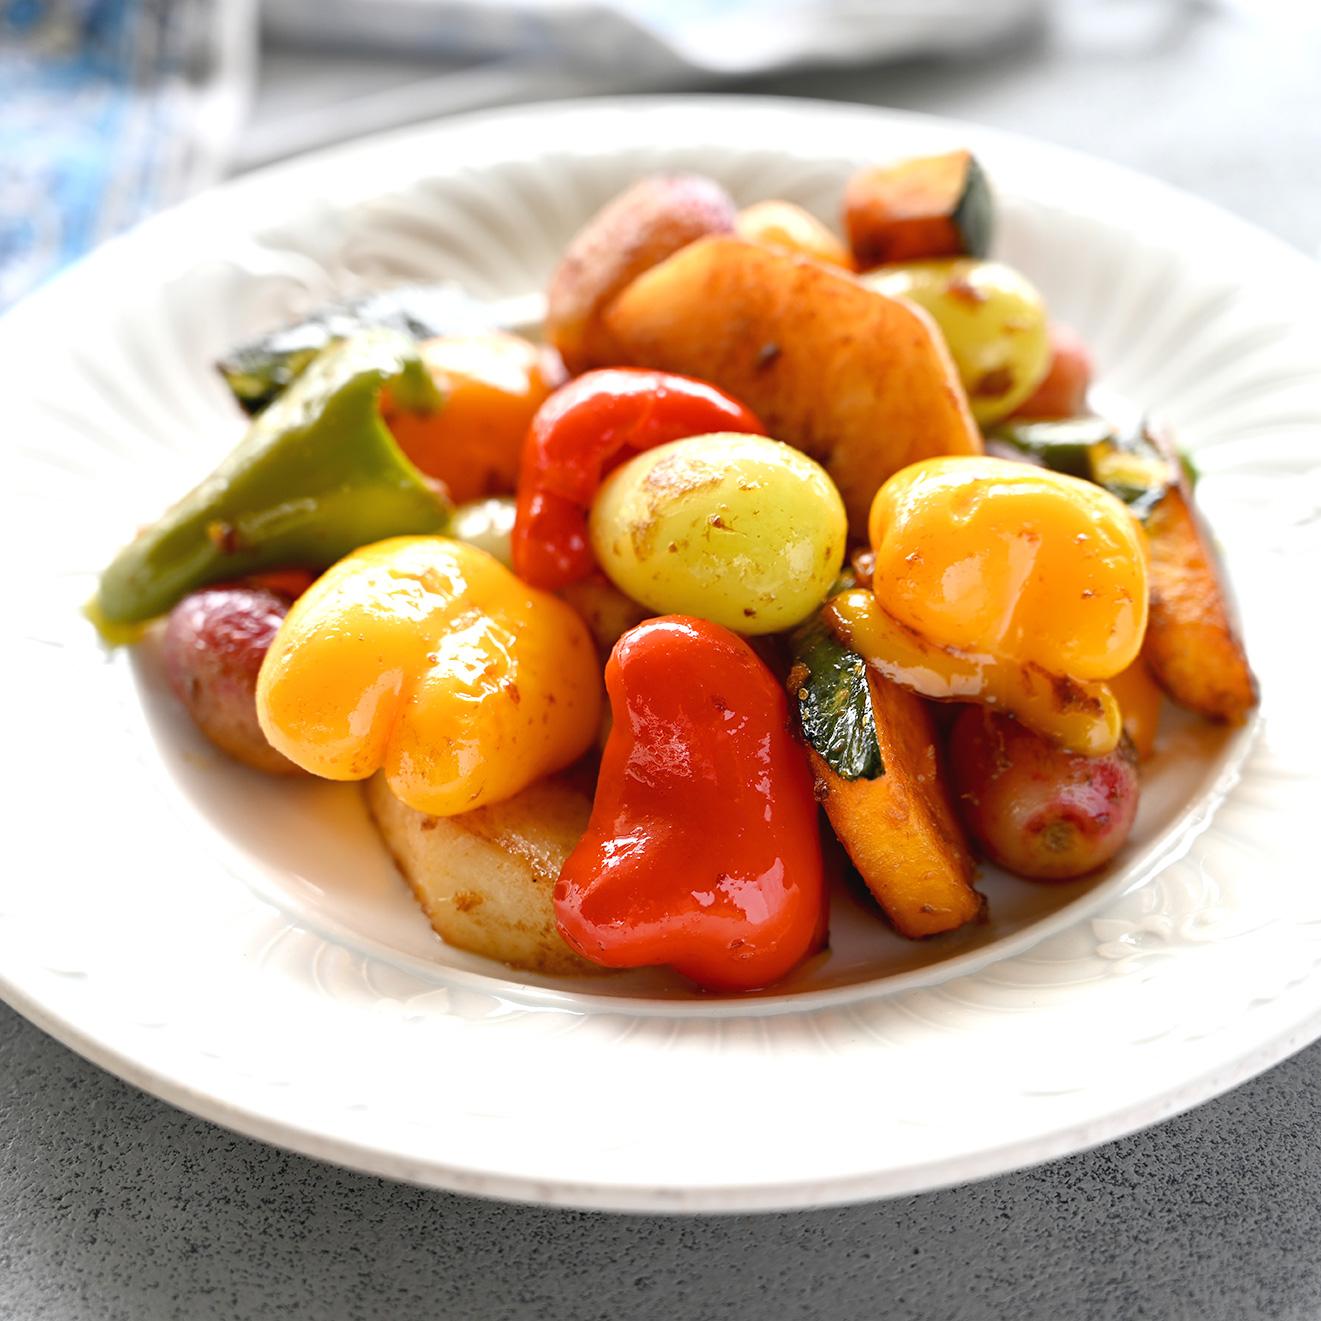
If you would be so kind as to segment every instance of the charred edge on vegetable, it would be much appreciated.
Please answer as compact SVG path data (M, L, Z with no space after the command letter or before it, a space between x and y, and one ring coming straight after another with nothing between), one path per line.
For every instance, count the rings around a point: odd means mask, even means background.
M967 255L979 258L988 257L991 248L995 221L994 203L988 178L974 155L969 154L963 190L952 213L953 224L960 235Z

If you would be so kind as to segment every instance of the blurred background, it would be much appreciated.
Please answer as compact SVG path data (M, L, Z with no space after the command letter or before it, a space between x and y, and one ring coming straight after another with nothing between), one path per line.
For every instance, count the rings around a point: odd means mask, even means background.
M0 309L85 251L148 213L225 177L342 140L428 118L519 101L579 95L676 90L789 94L889 105L963 117L1084 148L1192 188L1315 253L1321 240L1316 168L1321 158L1321 6L1310 0L0 0Z

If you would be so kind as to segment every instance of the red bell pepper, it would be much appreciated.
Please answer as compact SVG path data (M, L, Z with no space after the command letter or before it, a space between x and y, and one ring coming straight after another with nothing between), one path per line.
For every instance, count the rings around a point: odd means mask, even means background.
M520 471L512 546L514 569L528 584L553 590L588 576L596 566L588 539L587 517L591 503L605 476L633 454L675 440L708 433L727 431L766 434L759 419L740 403L704 382L660 372L620 368L588 372L559 389L539 408L528 431Z
M816 803L805 753L792 734L783 688L745 641L719 625L683 615L646 620L618 640L604 673L614 719L603 757L594 805L586 833L563 867L554 895L558 926L565 940L583 956L609 968L668 964L705 989L726 991L762 988L785 975L819 944L824 932L825 895Z

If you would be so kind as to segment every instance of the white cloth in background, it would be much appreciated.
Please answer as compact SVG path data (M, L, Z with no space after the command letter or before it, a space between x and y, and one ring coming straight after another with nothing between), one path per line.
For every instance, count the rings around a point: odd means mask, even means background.
M384 128L482 106L579 94L684 88L809 65L863 63L901 56L976 49L1029 23L1050 0L259 0L165 0L0 0L0 309L114 232L228 173ZM248 130L247 117L259 48L259 24L282 49L410 58L389 86Z
M1022 24L1043 10L1047 0L369 0L265 0L262 19L267 31L287 42L329 44L360 50L379 49L537 62L550 58L571 63L586 73L617 72L621 59L639 76L689 71L709 76L745 76L811 64L868 62L898 56L973 48Z

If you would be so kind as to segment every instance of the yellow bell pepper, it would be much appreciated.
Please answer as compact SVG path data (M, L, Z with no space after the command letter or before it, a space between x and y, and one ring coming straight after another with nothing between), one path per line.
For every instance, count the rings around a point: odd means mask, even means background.
M882 486L873 503L869 526L875 562L871 593L850 591L831 603L831 622L844 639L890 678L928 697L978 701L1009 711L1029 726L1078 752L1099 756L1113 749L1123 728L1119 706L1103 681L1130 666L1141 648L1147 617L1146 557L1141 530L1131 513L1116 498L1091 483L1048 470L989 457L947 457L923 461L900 471Z
M535 780L576 760L593 743L599 725L602 681L594 644L576 612L553 596L527 586L483 550L443 537L398 537L357 549L333 566L290 609L262 665L257 688L258 718L271 744L304 769L328 779L357 781L383 769L391 790L408 806L436 816L452 815L512 796Z

